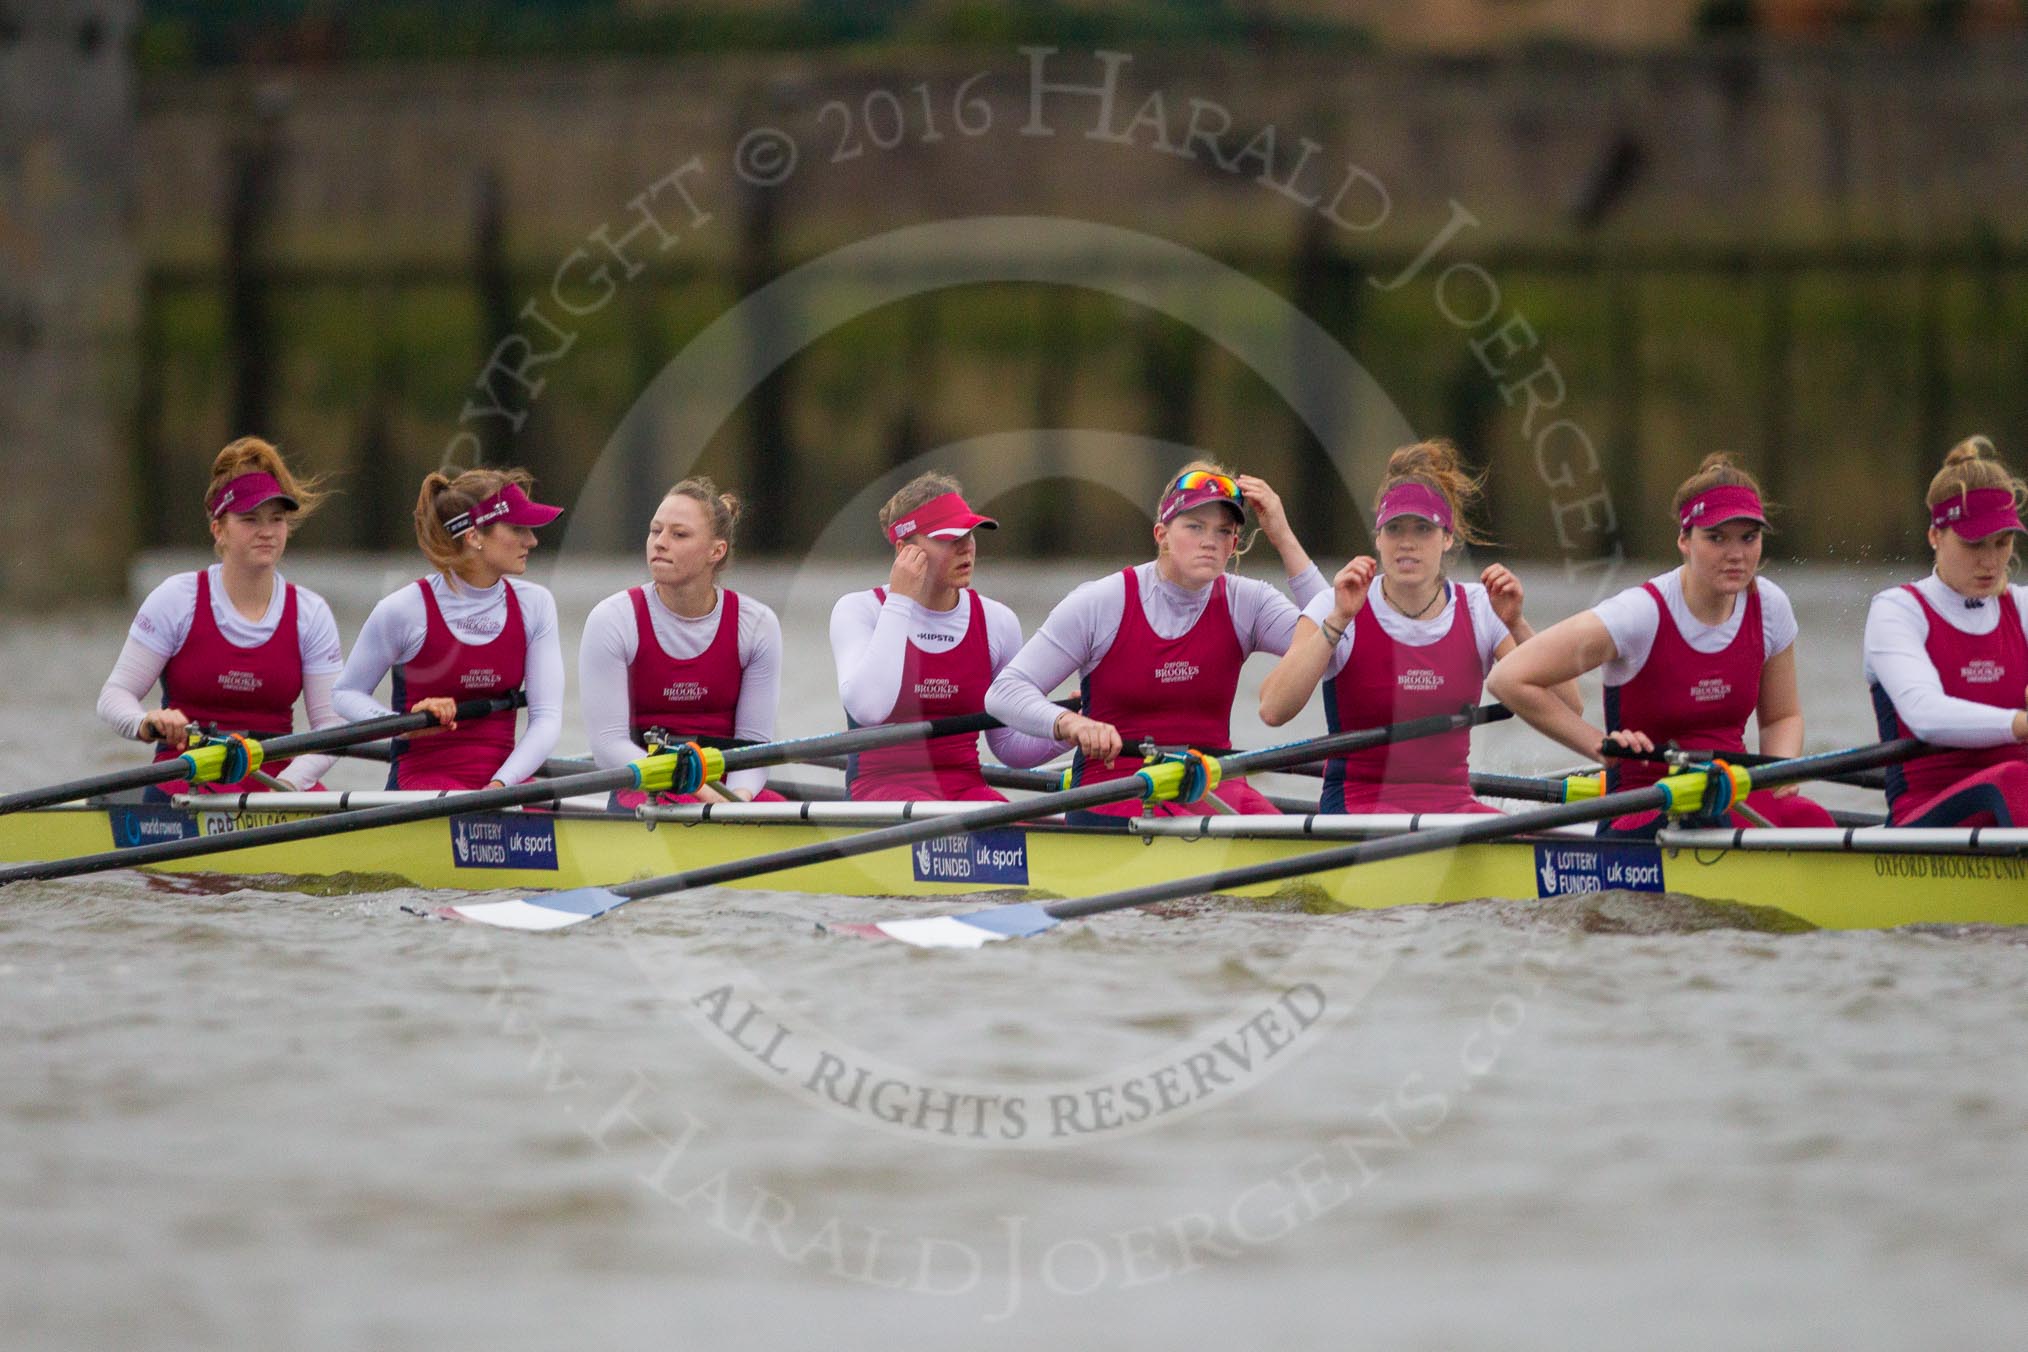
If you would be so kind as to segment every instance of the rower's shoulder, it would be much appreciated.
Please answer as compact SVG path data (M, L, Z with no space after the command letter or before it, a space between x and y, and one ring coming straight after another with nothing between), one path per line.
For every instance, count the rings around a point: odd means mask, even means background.
M633 588L629 587L608 595L596 602L587 614L587 624L598 622L609 622L624 619L630 626L634 621Z
M1777 600L1788 605L1791 600L1785 590L1771 578L1764 575L1757 574L1754 580L1756 588L1764 601L1771 599Z
M1115 570L1078 584L1068 593L1060 605L1101 602L1115 604L1123 603L1125 595L1125 577L1128 570Z
M1874 593L1869 602L1869 610L1883 607L1906 610L1920 614L1921 604L1916 593L1910 591L1911 583L1896 583Z
M503 579L515 593L518 600L524 608L531 606L545 609L554 615L557 609L554 594L543 584L517 577L510 576Z
M202 570L188 570L169 575L153 587L142 602L142 610L158 609L166 603L194 604L197 588L197 580Z
M772 625L779 631L779 617L772 607L750 594L734 588L723 588L724 594L729 597L736 597L741 625Z
M985 593L972 589L974 595L978 597L984 614L989 621L1012 621L1018 624L1018 615L1010 606Z
M855 616L875 617L884 605L883 598L876 593L876 589L863 587L851 590L839 597L832 607L833 620ZM742 595L742 606L746 605L746 598Z
M1754 580L1764 613L1770 616L1783 615L1794 617L1794 608L1792 600L1783 588L1770 578L1757 575Z
M297 601L299 614L306 622L313 617L320 619L334 619L332 608L326 598L316 591L300 584L288 584L293 587Z

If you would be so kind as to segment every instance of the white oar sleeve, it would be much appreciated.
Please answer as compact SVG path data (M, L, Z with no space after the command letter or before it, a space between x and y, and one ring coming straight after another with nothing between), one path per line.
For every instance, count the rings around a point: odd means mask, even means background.
M1918 737L1939 746L1978 748L2006 745L2014 741L2012 723L2018 705L2007 707L1988 705L1947 695L1927 651L1928 619L1917 600L1898 586L1875 596L1869 608L1864 637L1864 673L1870 686L1876 684L1888 695L1901 721Z

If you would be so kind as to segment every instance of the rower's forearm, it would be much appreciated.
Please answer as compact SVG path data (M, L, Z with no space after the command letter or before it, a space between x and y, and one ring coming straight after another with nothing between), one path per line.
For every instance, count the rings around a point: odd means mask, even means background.
M985 711L1005 725L1038 739L1055 740L1055 727L1064 710L1049 700L1048 696L1010 665L996 677L986 696Z
M1294 580L1315 567L1314 562L1292 530L1284 529L1279 536L1271 535L1270 542L1276 549L1287 577Z
M1488 682L1492 693L1518 717L1546 736L1586 759L1597 759L1605 734L1582 717L1581 708L1574 709L1561 697L1560 688L1548 688L1522 681L1508 679Z
M1322 678L1335 646L1319 628L1311 626L1299 633L1289 649L1263 683L1260 700L1260 718L1269 726L1281 726L1296 716L1308 702Z
M1804 719L1799 713L1794 715L1762 724L1759 733L1759 749L1762 754L1790 759L1802 753L1804 737Z

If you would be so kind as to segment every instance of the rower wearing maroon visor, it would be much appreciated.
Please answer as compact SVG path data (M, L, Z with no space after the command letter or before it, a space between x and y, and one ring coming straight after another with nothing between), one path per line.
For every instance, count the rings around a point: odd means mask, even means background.
M841 699L852 727L913 722L979 713L996 676L1023 646L1020 622L1011 609L975 590L974 576L979 530L996 530L998 522L971 509L956 478L931 472L904 485L881 509L878 523L895 554L886 586L849 593L835 604L829 628ZM976 731L860 753L848 761L847 788L853 800L995 801L1004 797L984 781ZM1036 765L1060 752L1058 742L1007 728L987 731L987 744L1001 763L1019 767Z
M1883 739L1910 735L1951 750L1889 768L1887 791L1893 825L1932 827L2028 826L2028 616L2028 589L2010 582L2026 487L1997 457L1989 439L1973 436L1952 449L1927 491L1928 538L1936 563L1928 577L1878 593L1871 605L1865 630L1864 669Z
M1486 543L1466 511L1480 495L1483 477L1467 473L1450 442L1430 439L1397 449L1390 457L1375 500L1374 551L1385 560L1355 556L1333 579L1332 591L1307 605L1290 649L1261 688L1261 717L1270 726L1283 725L1303 709L1322 680L1327 727L1333 734L1452 713L1479 704L1485 672L1535 633L1522 614L1524 587L1511 570L1497 562L1481 570L1477 581L1449 581L1444 563L1459 545ZM1469 771L1470 729L1406 741L1332 758L1326 766L1319 808L1326 813L1453 813L1497 811L1472 796ZM1574 712L1583 710L1573 681L1555 692Z
M295 476L274 445L248 436L224 447L215 458L205 503L218 563L169 578L150 593L133 622L125 647L100 693L97 711L120 735L158 744L157 761L183 753L193 724L265 737L291 733L299 696L315 729L343 723L331 695L343 658L333 613L320 595L283 579L277 568L295 527L314 510L325 494ZM313 756L264 764L258 777L196 786L194 791L210 793L314 788L333 758ZM192 791L194 786L175 780L143 791L150 801ZM150 712L141 703L158 679L162 684L163 706Z
M1279 498L1265 481L1198 461L1167 482L1156 507L1153 535L1156 559L1081 585L1059 605L992 686L986 710L1021 731L1077 743L1071 776L1078 783L1109 781L1133 774L1143 762L1125 750L1127 737L1219 755L1231 747L1231 718L1242 663L1255 652L1286 653L1299 620L1299 608L1271 584L1226 572L1241 550L1246 511L1250 504L1288 574L1288 588L1300 605L1329 590L1289 527ZM1123 826L1123 819L1146 811L1154 815L1275 814L1276 807L1242 779L1224 779L1210 795L1191 803L1130 801L1069 814L1072 821ZM1065 712L1050 701L1049 694L1074 673L1080 677L1084 713Z
M1758 574L1767 516L1757 481L1727 454L1714 452L1678 489L1674 501L1682 565L1545 630L1501 660L1487 678L1489 691L1537 729L1584 756L1608 755L1607 791L1644 788L1670 771L1663 762L1614 758L1614 750L1649 752L1666 745L1717 754L1745 751L1746 724L1757 722L1761 754L1792 758L1803 750L1804 724L1796 673L1797 621L1785 592ZM1792 784L1752 793L1727 813L1736 826L1831 827L1834 819ZM1553 694L1551 688L1597 668L1605 681L1605 729L1592 725ZM1616 834L1651 835L1665 820L1660 812L1619 817L1610 827Z
M534 528L551 523L563 509L532 501L524 490L534 482L525 470L480 468L453 477L437 471L425 477L414 513L418 543L434 573L382 599L369 616L336 687L338 711L353 722L389 714L372 693L392 671L394 703L405 711L430 710L442 725L398 743L388 787L409 790L463 790L510 785L532 778L557 745L565 680L555 603L548 589L521 579L537 540ZM455 722L456 703L516 693L526 692L527 726L516 738L516 712L510 709Z

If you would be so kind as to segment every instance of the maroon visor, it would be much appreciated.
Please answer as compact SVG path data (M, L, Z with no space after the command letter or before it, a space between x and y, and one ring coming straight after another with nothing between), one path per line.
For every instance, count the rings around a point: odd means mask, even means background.
M1967 541L1981 540L2000 531L2024 531L2013 491L2007 488L1992 487L1968 490L1931 507L1932 527L1939 529L1950 528Z
M470 511L458 513L444 522L445 529L454 538L466 532L500 522L515 526L535 527L547 525L561 515L563 508L531 501L519 485L510 482L497 492L474 506Z
M950 492L931 499L895 521L886 532L891 543L898 544L912 534L921 533L933 538L948 539L958 538L980 527L997 529L997 520L976 513L959 493Z
M227 482L207 503L211 517L216 519L230 513L249 513L268 501L280 499L290 511L299 510L300 504L269 473L257 471L239 475Z
M1747 519L1766 526L1767 522L1762 500L1753 489L1738 485L1719 485L1704 491L1684 503L1679 514L1679 526L1682 533L1698 528L1711 528L1730 520Z

